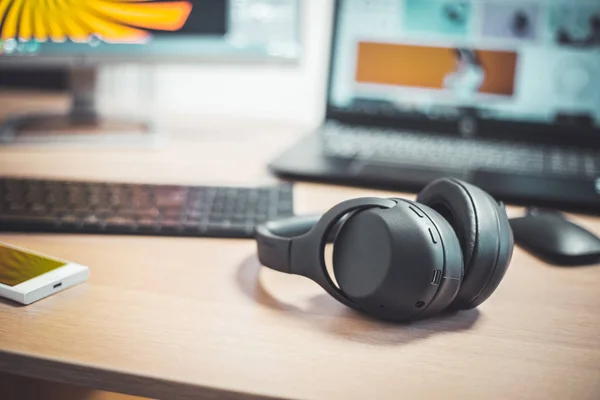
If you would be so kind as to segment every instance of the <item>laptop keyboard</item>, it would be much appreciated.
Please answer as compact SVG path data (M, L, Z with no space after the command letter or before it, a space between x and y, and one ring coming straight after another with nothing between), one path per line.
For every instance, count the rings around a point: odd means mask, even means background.
M446 137L381 129L334 126L323 130L322 138L324 151L327 156L358 160L445 169L459 171L482 169L513 173L547 174L564 176L593 177L600 175L600 151L566 148L555 146L539 146L513 143L488 141L484 142L454 137Z

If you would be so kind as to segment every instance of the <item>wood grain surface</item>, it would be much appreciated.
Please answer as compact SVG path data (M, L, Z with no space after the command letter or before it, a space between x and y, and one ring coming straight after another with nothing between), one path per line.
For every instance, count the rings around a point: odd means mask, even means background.
M439 317L407 325L388 324L368 319L340 305L307 279L269 271L259 265L252 240L3 233L1 240L89 265L91 273L90 281L27 307L0 301L0 371L83 387L152 398L233 398L372 399L600 399L600 267L564 268L549 266L517 248L507 275L495 294L478 309ZM205 128L194 131L182 120L165 148L153 150L0 148L0 175L154 182L257 184L274 180L264 169L267 160L294 140L300 129L267 124L195 124ZM313 184L295 185L296 212L321 212L343 199L366 195L391 195L387 192ZM573 216L585 225L600 235L600 218ZM511 215L522 211L510 208Z

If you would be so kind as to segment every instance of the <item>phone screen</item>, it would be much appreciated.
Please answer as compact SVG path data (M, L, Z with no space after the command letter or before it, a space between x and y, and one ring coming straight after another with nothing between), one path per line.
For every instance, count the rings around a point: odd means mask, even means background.
M4 245L0 242L0 283L9 286L14 286L66 265L66 263Z

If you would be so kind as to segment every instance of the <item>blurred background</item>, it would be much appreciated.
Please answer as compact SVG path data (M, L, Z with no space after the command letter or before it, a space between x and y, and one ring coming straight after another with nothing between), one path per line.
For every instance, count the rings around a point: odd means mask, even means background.
M0 16L0 115L0 139L5 144L52 140L100 142L111 145L132 139L136 143L163 138L165 132L183 128L201 138L207 119L268 121L296 126L304 134L264 164L264 170L280 178L415 192L439 177L456 177L478 185L501 201L598 212L600 201L600 4L593 0L468 1L464 0L165 0L130 2L95 0L74 2L67 6L48 1L3 1ZM41 115L44 103L51 108L62 107L63 115ZM62 92L62 101L50 100L49 95ZM165 120L171 127L157 126ZM26 108L36 113L25 115Z
M140 75L144 76L143 84L152 83L152 105L162 113L185 115L207 114L283 120L312 125L317 124L324 115L326 77L332 21L333 0L299 0L297 8L299 44L298 57L294 59L277 61L237 56L234 60L207 56L201 51L186 55L185 60L162 57L159 62L140 64L140 60L117 60L113 63L104 61L98 70L97 97L100 109L108 111L122 108L137 110L140 100ZM12 67L3 65L0 59L0 88L14 90L19 89L66 90L68 86L68 70L59 66L50 66L25 69L22 64ZM278 2L256 1L247 3L256 7ZM233 1L221 1L233 7ZM296 4L283 1L279 3Z

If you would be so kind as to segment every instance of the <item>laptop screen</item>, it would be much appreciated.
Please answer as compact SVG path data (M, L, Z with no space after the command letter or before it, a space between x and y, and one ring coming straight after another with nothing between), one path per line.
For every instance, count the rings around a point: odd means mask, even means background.
M595 129L600 127L600 0L480 0L476 1L426 0L339 0L336 17L336 33L333 41L329 99L330 109L342 112L363 112L368 109L370 115L399 113L422 116L432 120L457 119L467 112L482 120L520 122L546 125L563 123Z

